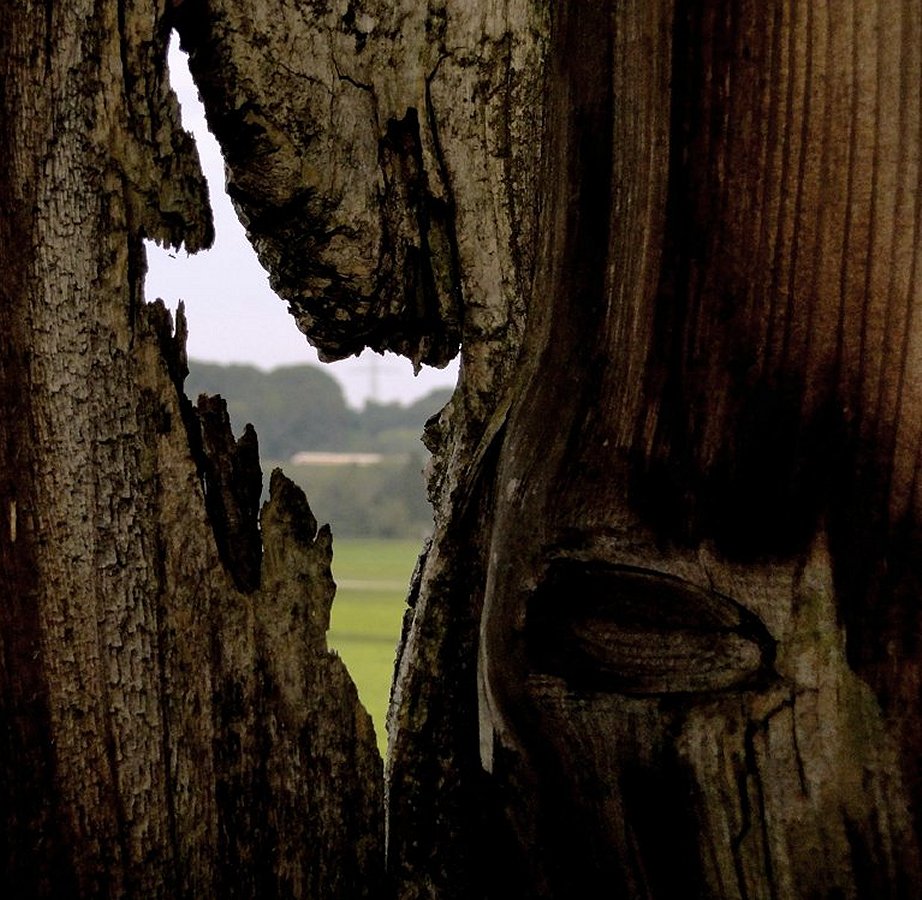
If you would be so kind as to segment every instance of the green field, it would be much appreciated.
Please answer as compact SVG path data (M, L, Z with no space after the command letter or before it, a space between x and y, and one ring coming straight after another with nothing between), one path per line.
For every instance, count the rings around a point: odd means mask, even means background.
M385 719L394 666L396 645L399 638L409 580L422 546L422 541L347 539L334 537L333 574L337 584L328 643L344 660L357 686L361 700L373 718L379 746L383 753L386 746Z

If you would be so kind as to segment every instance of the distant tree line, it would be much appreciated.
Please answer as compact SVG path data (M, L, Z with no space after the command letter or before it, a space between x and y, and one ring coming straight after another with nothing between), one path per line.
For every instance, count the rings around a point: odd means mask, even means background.
M436 389L412 404L368 402L362 410L353 410L346 402L342 387L335 378L316 366L298 365L279 367L267 372L248 365L221 365L191 360L185 391L194 400L200 393L219 394L225 399L235 431L241 431L246 423L252 423L258 433L261 457L268 460L286 460L299 451L367 451L388 454L413 453L421 450L420 438L425 421L443 406L451 395L451 389Z
M422 451L404 456L385 457L379 465L326 466L281 465L286 474L304 489L317 520L333 525L334 538L351 537L399 539L421 539L432 532L432 511L426 499L423 471L427 454Z
M361 411L347 406L341 384L317 366L301 365L280 367L268 372L246 365L219 365L191 360L185 392L193 399L202 393L220 395L226 400L234 431L239 434L248 422L256 427L264 472L278 465L305 490L317 519L331 524L337 537L419 538L431 530L432 520L422 473L428 455L420 440L425 421L447 403L451 389L436 389L412 404L368 402ZM382 454L382 461L374 465L317 466L292 464L291 456L302 451L371 452Z

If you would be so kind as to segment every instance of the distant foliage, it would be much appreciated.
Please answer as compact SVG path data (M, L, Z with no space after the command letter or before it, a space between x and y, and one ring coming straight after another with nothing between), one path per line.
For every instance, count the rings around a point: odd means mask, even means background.
M421 451L420 438L425 421L446 403L451 394L451 389L437 389L410 405L368 403L362 411L353 410L347 404L341 387L335 378L316 366L304 365L280 367L267 372L245 365L218 365L191 360L185 391L194 401L200 393L219 394L226 400L235 432L239 433L247 423L252 423L258 433L261 456L265 459L286 460L299 451L360 451L393 454Z
M226 400L234 431L239 435L247 423L252 423L257 431L264 472L278 465L305 490L318 521L331 523L335 536L418 539L431 531L431 511L425 497L424 467L428 456L420 440L425 422L449 400L451 389L437 389L410 405L369 403L359 412L347 406L340 383L315 365L286 366L267 372L245 365L217 365L191 360L185 391L195 401L200 393L219 394ZM369 466L295 466L289 460L300 451L369 452L383 454L382 463Z
M283 465L286 474L304 489L318 521L331 524L335 537L403 539L420 539L432 532L432 513L425 496L424 453L415 453L407 456L387 457L379 465L361 466L299 466Z

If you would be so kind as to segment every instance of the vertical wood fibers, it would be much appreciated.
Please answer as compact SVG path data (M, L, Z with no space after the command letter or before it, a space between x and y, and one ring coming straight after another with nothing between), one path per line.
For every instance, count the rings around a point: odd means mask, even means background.
M520 845L564 848L534 869L536 895L597 895L587 875L602 859L608 886L629 896L803 894L906 895L918 874L919 794L918 464L921 417L917 336L920 170L920 4L916 3L728 3L588 4L557 10L553 32L546 186L542 210L545 245L535 293L551 300L536 307L524 343L537 362L520 386L499 458L489 575L481 631L482 747L496 779L510 790L508 822ZM664 634L686 647L681 655L700 673L710 665L669 613L634 621L636 572L686 586L688 615L698 588L735 599L756 616L777 644L766 682L727 688L690 688L678 663L665 666L667 687L638 698L625 689ZM565 561L606 599L590 632L581 624L587 587L555 588L555 628L572 652L548 655L543 640L551 584ZM668 782L672 873L631 784ZM823 864L805 848L824 846Z
M679 8L675 64L684 73L674 93L669 225L662 292L676 301L658 304L653 378L641 428L648 458L677 462L688 477L709 478L724 465L779 484L781 503L822 505L830 498L811 497L811 480L835 449L821 441L854 439L858 465L875 469L887 498L886 516L892 521L907 513L918 447L919 407L912 313L917 291L919 164L919 6L912 3L853 4L833 10L825 3L747 6L733 2L702 16ZM733 435L742 432L770 441L765 448L733 446Z
M683 881L721 896L791 892L798 883L824 890L906 885L917 863L907 824L904 789L916 784L913 713L918 707L914 636L892 650L897 622L916 636L913 553L919 412L914 341L919 180L919 3L667 2L657 3L560 3L542 17L535 8L438 4L422 9L369 5L367 21L324 6L310 22L286 5L283 15L314 49L302 91L279 93L275 75L279 28L227 5L188 5L185 32L214 122L224 123L234 178L241 188L316 155L362 166L354 196L337 192L335 168L317 170L310 197L290 192L282 223L255 192L237 197L255 229L279 230L318 208L369 220L369 146L388 162L398 122L420 123L413 184L425 167L428 192L454 217L452 269L461 286L464 368L456 399L433 428L438 530L419 574L394 693L389 807L391 861L408 896L473 889L465 862L493 842L534 894L591 891L596 862L629 895L665 895ZM691 610L713 591L733 599L771 635L759 681L680 698L690 676L676 670L664 714L652 699L571 690L545 670L528 639L530 602L562 558L635 591L634 567L666 585L684 584ZM335 352L369 328L386 330L393 301L341 310L317 299L314 275L268 257L277 279L303 282L302 325ZM682 859L671 871L633 782L654 786L659 778L679 800L669 844ZM404 208L415 206L396 169L384 167L386 235L414 254L425 249ZM260 125L251 135L276 147L267 164L236 151L233 96L243 89ZM482 602L480 711L486 782L471 761L473 628ZM330 278L361 280L352 237L323 245ZM348 128L330 132L311 109L326 84ZM506 838L476 822L476 807L495 803L509 814ZM258 73L259 89L223 75L239 64ZM825 869L799 847L826 847ZM620 661L621 610L610 626ZM535 235L534 253L523 253L519 232ZM873 789L853 789L863 765ZM528 850L536 843L553 848L536 861ZM849 664L875 688L871 700ZM531 60L543 76L522 77ZM852 756L840 740L856 734ZM305 114L318 127L300 134ZM234 36L261 33L257 44Z
M18 428L5 427L0 448L0 497L2 501L3 534L0 543L0 586L2 593L2 687L3 721L2 768L4 872L11 889L25 893L54 892L71 885L72 872L63 853L53 781L53 764L47 687L41 667L33 664L42 649L37 603L39 584L32 534L34 530L34 492L30 475L34 468L33 445L28 436L30 383L27 377L28 329L15 301L29 290L29 272L34 256L34 226L27 220L19 222L13 212L36 204L37 136L21 134L14 124L30 107L40 119L48 112L44 103L31 104L14 73L18 67L36 71L36 44L29 28L5 7L0 12L0 57L3 67L0 112L6 164L0 170L0 193L4 198L4 215L0 217L0 244L4 253L4 276L0 283L0 408L4 423L20 423ZM10 259L19 259L24 265L6 265ZM28 767L20 763L26 754L32 761Z
M391 709L390 862L402 896L469 896L492 888L474 869L487 854L509 863L500 891L530 896L683 896L908 896L918 882L922 751L918 540L922 362L919 286L922 141L922 5L916 0L737 0L554 4L367 4L366 17L327 4L252 6L185 0L178 14L210 115L227 153L235 197L277 283L289 290L302 326L336 356L371 342L442 362L462 337L464 366L457 398L432 427L437 532L417 578ZM6 882L29 894L356 896L378 890L382 852L373 736L341 664L325 651L330 544L300 496L278 475L257 536L252 436L234 441L217 403L196 414L182 395L184 326L140 301L143 236L195 248L209 243L203 184L162 70L168 19L164 2L72 2L0 8L1 198L0 360L0 686Z

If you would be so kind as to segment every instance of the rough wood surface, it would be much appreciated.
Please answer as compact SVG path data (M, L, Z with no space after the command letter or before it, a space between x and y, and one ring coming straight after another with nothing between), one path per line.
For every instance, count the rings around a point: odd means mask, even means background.
M461 376L455 398L427 429L436 530L415 577L390 709L387 864L400 897L914 897L922 880L918 463L922 412L918 353L922 3L888 0L793 4L777 0L393 3L183 0L171 7L228 166L229 189L256 248L303 331L331 359L371 346L440 365L461 348ZM219 402L205 401L198 414L181 398L182 350L161 310L138 305L139 236L207 243L201 184L161 74L166 12L150 3L70 4L0 11L3 70L0 193L12 212L0 221L5 273L0 321L0 411L9 427L0 446L0 509L9 539L0 543L3 713L10 724L1 753L10 879L44 891L183 893L374 891L381 866L372 739L338 662L324 652L328 538L280 475L256 541L252 436L230 437Z
M407 620L389 727L388 860L401 896L477 896L486 889L483 779L477 747L476 645L486 551L473 524L479 501L471 501L471 464L504 403L518 355L538 249L548 11L526 0L498 3L281 2L268 8L216 0L183 0L178 26L213 129L225 152L230 194L270 276L307 338L331 359L370 347L397 350L418 361L440 364L460 350L462 372L454 399L427 428L427 444L434 450L429 491L436 509L436 532L421 565Z
M253 897L366 896L380 890L382 866L381 766L371 726L340 660L327 651L324 637L332 594L329 532L317 529L303 496L277 475L261 519L262 561L255 530L259 488L252 434L235 443L214 403L196 413L182 394L184 325L141 299L144 236L195 250L211 241L205 184L166 77L167 3L73 2L6 5L0 11L0 201L0 293L0 507L4 526L0 538L0 715L0 779L3 885L16 896Z
M481 653L484 760L509 793L509 823L519 845L551 848L529 872L538 896L598 896L665 897L915 896L920 882L918 508L916 483L922 408L918 403L920 131L920 4L895 2L800 5L731 2L707 4L597 4L561 9L555 17L550 105L560 126L546 156L560 177L544 207L545 261L526 345L538 360L511 413L499 462Z
M281 4L277 23L229 2L186 0L183 31L216 133L224 141L237 205L303 330L331 356L370 345L437 362L461 339L464 366L455 399L431 427L436 532L416 574L392 704L388 791L390 863L403 896L796 896L909 896L919 879L918 458L922 410L918 397L920 3L890 0L790 5L742 0L579 3ZM415 261L428 259L431 269L450 272L454 306L424 291ZM502 859L504 878L483 884L470 863ZM471 741L479 718L481 770ZM439 262L438 245L450 248L451 267ZM430 241L434 221L448 242Z
M367 343L430 360L433 295L414 305L413 258L437 261L422 210L441 197L459 305L435 327L449 352L460 335L464 364L456 398L431 428L436 534L417 572L392 704L388 791L390 863L403 896L597 896L684 896L907 896L918 879L919 790L917 466L922 410L917 399L920 6L890 1L845 4L600 2L576 4L318 4L285 10L276 25L226 2L185 3L185 34L216 132L224 140L239 208L303 329L333 356ZM470 863L494 855L504 863L505 883L478 881ZM283 184L285 227L261 195ZM333 291L311 271L302 246L324 261ZM290 223L324 235L320 247L293 240ZM372 263L391 294L362 279ZM295 262L271 250L274 228ZM471 742L479 717L481 770ZM479 689L475 698L473 656L479 646ZM254 77L225 77L238 63ZM309 195L295 195L304 171Z

